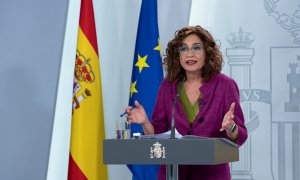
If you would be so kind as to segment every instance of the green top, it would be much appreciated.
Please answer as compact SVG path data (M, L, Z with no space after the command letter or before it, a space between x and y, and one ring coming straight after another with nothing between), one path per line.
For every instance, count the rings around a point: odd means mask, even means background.
M177 90L179 93L179 97L185 113L191 125L193 123L195 119L199 112L199 110L198 101L197 101L192 105L190 101L189 100L184 87L183 86L183 82L181 81L177 86Z

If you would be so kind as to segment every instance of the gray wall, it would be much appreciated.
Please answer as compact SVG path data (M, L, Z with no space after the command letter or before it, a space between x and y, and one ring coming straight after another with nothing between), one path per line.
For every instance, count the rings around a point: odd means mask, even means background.
M1 79L0 92L1 96L0 107L0 179L10 180L19 179L28 179L32 180L39 179L45 179L46 175L53 121L53 116L56 97L57 81L59 72L62 49L68 4L68 0L53 0L49 1L33 0L8 0L6 1L0 1L0 61L0 75Z

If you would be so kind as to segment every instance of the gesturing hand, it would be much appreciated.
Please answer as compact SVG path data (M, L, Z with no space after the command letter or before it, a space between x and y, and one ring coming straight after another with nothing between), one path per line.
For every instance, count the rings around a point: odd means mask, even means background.
M147 115L142 105L141 105L136 99L134 103L136 107L137 108L131 108L133 107L129 106L125 108L126 112L128 112L127 117L127 121L128 119L129 123L143 124L148 120Z
M222 126L220 130L220 131L224 131L224 128L228 133L235 123L233 120L234 118L234 111L235 103L233 102L230 107L230 108L226 114L225 115L222 122Z

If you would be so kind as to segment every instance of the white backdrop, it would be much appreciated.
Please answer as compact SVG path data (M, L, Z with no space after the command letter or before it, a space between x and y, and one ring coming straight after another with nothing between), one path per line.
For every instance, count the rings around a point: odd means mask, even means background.
M232 165L232 179L283 180L299 180L299 119L300 115L299 111L300 97L300 64L299 57L300 53L299 48L300 43L299 38L300 12L299 1L295 0L254 0L250 1L244 0L229 0L225 1L211 0L209 1L193 1L192 6L190 20L189 24L199 24L209 29L213 34L215 38L221 41L221 48L225 59L224 72L233 77L238 83L241 93L241 99L248 130L250 134L249 139L240 152L240 162ZM294 66L294 73L291 73L292 69L290 66Z

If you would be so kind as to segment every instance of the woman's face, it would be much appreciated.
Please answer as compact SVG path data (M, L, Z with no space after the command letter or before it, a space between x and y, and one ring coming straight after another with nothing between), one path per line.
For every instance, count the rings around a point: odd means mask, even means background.
M192 34L188 36L182 41L182 45L179 49L180 55L180 63L186 73L199 73L205 64L205 60L206 56L202 41L197 35L193 34Z

